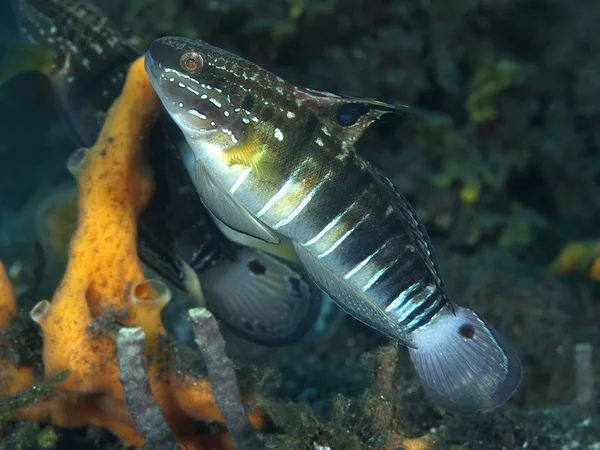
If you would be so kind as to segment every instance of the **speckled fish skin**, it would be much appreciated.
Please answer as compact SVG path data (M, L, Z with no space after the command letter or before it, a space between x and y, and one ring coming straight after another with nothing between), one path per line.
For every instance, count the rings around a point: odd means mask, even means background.
M453 306L447 296L427 231L408 203L380 171L357 155L353 144L373 120L397 109L395 105L373 100L344 97L297 87L245 59L201 41L175 37L166 37L154 41L146 55L146 69L165 107L187 138L192 153L183 155L187 168L205 204L222 221L233 228L270 242L278 242L274 230L292 239L301 260L317 284L345 310L365 323L406 345L426 391L438 404L451 411L468 414L497 407L512 395L520 383L522 369L517 354L507 341L470 310Z
M315 287L288 265L262 252L233 243L222 234L200 202L174 148L177 144L188 145L173 137L181 133L164 116L151 135L150 160L157 188L153 199L139 217L138 250L141 261L184 291L198 276L210 309L229 328L246 339L265 345L285 345L295 342L307 333L319 314L322 294ZM114 26L101 11L86 1L76 0L13 0L13 5L21 31L31 42L50 52L54 59L53 67L43 72L49 77L58 105L63 112L79 144L86 147L93 145L99 133L106 113L121 91L130 63L139 57L139 53L127 45Z
M59 104L70 122L77 129L77 135L81 136L86 145L93 143L104 118L102 111L107 111L114 99L120 92L127 69L132 61L140 55L137 51L128 46L103 13L90 3L76 0L12 0L13 8L16 14L21 32L32 42L53 49L55 53L54 66L48 74Z

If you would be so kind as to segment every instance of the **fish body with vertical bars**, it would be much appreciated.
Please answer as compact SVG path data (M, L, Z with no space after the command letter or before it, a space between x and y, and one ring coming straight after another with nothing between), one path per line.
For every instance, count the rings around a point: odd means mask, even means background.
M492 409L505 402L520 385L522 370L519 358L509 342L471 310L450 303L427 231L409 204L382 172L357 154L353 146L367 127L383 114L398 111L400 107L381 101L343 96L297 87L247 60L201 41L178 37L156 39L146 54L146 70L164 106L187 139L190 148L181 147L183 161L205 205L224 225L275 245L282 235L292 240L298 256L313 279L340 307L359 320L407 346L423 387L435 402L450 411L467 414Z

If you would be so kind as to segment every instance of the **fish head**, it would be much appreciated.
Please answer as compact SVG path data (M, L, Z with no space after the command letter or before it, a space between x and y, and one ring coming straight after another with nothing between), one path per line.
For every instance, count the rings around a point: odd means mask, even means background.
M156 91L170 115L189 138L195 136L206 140L206 134L225 129L233 131L245 128L242 119L245 110L252 108L254 99L238 80L251 70L253 65L242 58L208 44L203 41L179 37L162 37L152 43L145 57L146 70Z

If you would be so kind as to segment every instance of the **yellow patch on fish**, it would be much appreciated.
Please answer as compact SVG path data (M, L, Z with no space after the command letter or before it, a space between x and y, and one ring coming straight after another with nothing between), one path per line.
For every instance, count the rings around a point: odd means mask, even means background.
M251 168L254 173L267 176L272 171L272 164L269 160L269 150L266 144L262 144L254 134L250 134L240 145L222 151L223 157L227 167L231 167L235 165L240 165Z

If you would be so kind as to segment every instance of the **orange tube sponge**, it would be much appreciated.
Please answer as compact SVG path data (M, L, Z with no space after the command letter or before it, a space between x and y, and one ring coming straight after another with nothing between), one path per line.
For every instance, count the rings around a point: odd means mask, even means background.
M0 359L0 397L5 396L12 396L22 389L29 388L33 383L33 378L31 369L27 367L19 368L9 359ZM12 316L16 313L17 309L16 299L8 276L5 267L0 260L0 332L6 328ZM0 350L11 343L0 340Z
M148 378L153 396L178 444L189 450L211 448L232 449L231 439L225 430L215 435L198 434L198 420L224 421L214 400L209 382L175 368L173 353L160 340L166 334L160 318L160 311L171 297L166 285L145 279L136 248L137 216L150 200L154 187L150 173L143 161L143 139L157 119L160 104L145 73L142 57L132 64L121 95L110 109L98 140L92 148L77 150L68 161L68 168L76 177L78 188L78 215L77 226L69 246L69 258L64 276L51 301L40 301L29 314L43 330L43 358L45 378L68 370L66 381L56 384L57 396L19 410L18 417L25 420L48 421L63 427L73 427L91 424L107 428L122 439L125 445L143 446L145 441L136 429L125 402L116 355L116 330L120 326L140 326L146 335L145 359L149 362ZM250 415L251 424L264 425L263 414L257 410ZM3 283L0 273L0 290Z
M2 262L0 260L0 330L4 329L8 324L10 317L16 313L17 309L16 301L12 287L5 268Z

